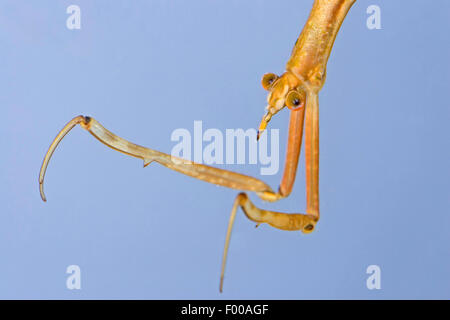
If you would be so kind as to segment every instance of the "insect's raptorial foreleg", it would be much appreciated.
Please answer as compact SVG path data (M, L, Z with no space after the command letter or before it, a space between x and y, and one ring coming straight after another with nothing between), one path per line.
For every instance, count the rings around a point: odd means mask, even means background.
M247 175L208 166L172 156L158 151L137 145L126 140L114 134L106 129L97 121L90 117L78 116L68 122L51 144L42 164L39 176L40 193L43 200L46 201L46 199L43 188L45 174L47 166L54 151L64 136L75 126L79 124L100 141L109 147L125 154L142 159L144 163L144 167L154 161L168 168L200 180L234 189L255 192L263 199L269 201L275 201L281 198L279 194L274 192L267 184L260 180Z

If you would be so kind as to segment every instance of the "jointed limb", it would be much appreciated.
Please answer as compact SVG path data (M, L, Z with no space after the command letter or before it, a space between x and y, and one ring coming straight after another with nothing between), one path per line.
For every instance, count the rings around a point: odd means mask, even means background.
M40 190L42 199L46 201L45 195L43 191L43 186L46 169L50 160L52 154L62 139L75 125L79 124L100 141L109 147L113 149L134 157L142 159L144 163L144 167L154 161L171 169L195 178L200 180L234 189L256 192L262 199L276 201L278 198L271 188L261 180L242 174L205 165L179 158L151 149L134 144L116 135L109 131L93 118L89 117L79 116L73 119L64 127L51 144L42 164L39 177Z

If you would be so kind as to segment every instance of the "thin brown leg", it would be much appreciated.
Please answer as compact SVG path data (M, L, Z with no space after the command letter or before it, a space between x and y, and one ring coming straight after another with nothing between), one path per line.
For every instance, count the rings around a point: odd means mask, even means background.
M296 176L302 141L304 121L305 112L305 108L299 109L301 110L291 111L288 138L287 149L285 161L285 166L281 183L279 189L279 193L284 197L288 197L292 190Z
M305 149L306 171L306 213L310 215L315 216L318 220L320 216L319 205L319 111L318 96L316 93L308 95L309 101L306 112L305 131Z

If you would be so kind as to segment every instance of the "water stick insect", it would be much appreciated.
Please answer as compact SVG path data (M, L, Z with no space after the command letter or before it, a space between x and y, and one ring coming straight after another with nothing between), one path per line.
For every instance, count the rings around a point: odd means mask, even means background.
M222 292L226 261L233 226L237 210L240 207L248 218L258 225L264 223L282 230L294 231L299 230L306 234L313 231L320 217L319 208L319 111L318 94L325 82L327 62L336 36L344 19L355 0L315 0L309 17L294 47L284 73L280 76L271 73L263 75L262 86L268 91L266 112L259 126L258 139L274 115L287 106L290 110L289 132L283 176L277 193L261 180L242 174L180 159L164 153L134 144L114 134L106 129L95 119L87 116L77 116L67 123L52 142L44 158L39 176L39 186L42 200L47 201L43 189L45 172L51 157L57 146L66 134L78 124L107 146L123 153L143 160L144 167L154 162L194 178L225 187L255 193L260 199L273 202L288 197L292 190L296 175L303 134L306 169L306 209L304 213L284 213L260 209L253 204L245 192L239 193L235 199L228 224L222 261L220 280L220 291Z

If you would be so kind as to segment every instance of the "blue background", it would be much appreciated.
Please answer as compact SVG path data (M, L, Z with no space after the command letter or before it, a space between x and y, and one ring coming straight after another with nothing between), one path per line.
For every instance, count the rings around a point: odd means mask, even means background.
M124 1L30 1L2 0L0 4L0 94L1 118L0 298L246 298L250 299L361 298L450 298L450 235L449 112L450 1L357 1L342 26L328 64L327 81L320 95L321 139L320 179L321 219L314 233L284 232L264 225L257 229L240 211L233 234L223 295L218 290L221 257L229 214L236 191L214 186L171 171L154 163L143 170L142 162L105 147L79 126L66 137L53 157L46 179L47 204L39 200L38 171L50 142L65 123L78 114L91 115L109 129L130 141L169 153L174 144L169 138L175 128L193 129L193 120L203 120L203 128L256 128L265 108L266 92L260 87L260 78L266 71L281 74L312 6L312 1L182 1L178 0ZM288 212L301 212L305 209L304 160L302 155L294 191L289 198L270 205L252 196L258 206ZM283 162L289 112L285 110L275 117L269 126L280 129L280 157ZM66 267L72 264L81 266L81 290L66 289ZM81 7L81 30L66 29L66 8L73 3ZM366 268L373 263L381 267L381 290L366 289ZM368 30L366 8L373 3L381 7L382 30ZM259 176L258 165L227 165L228 169ZM281 168L278 175L261 177L275 189L281 177Z

